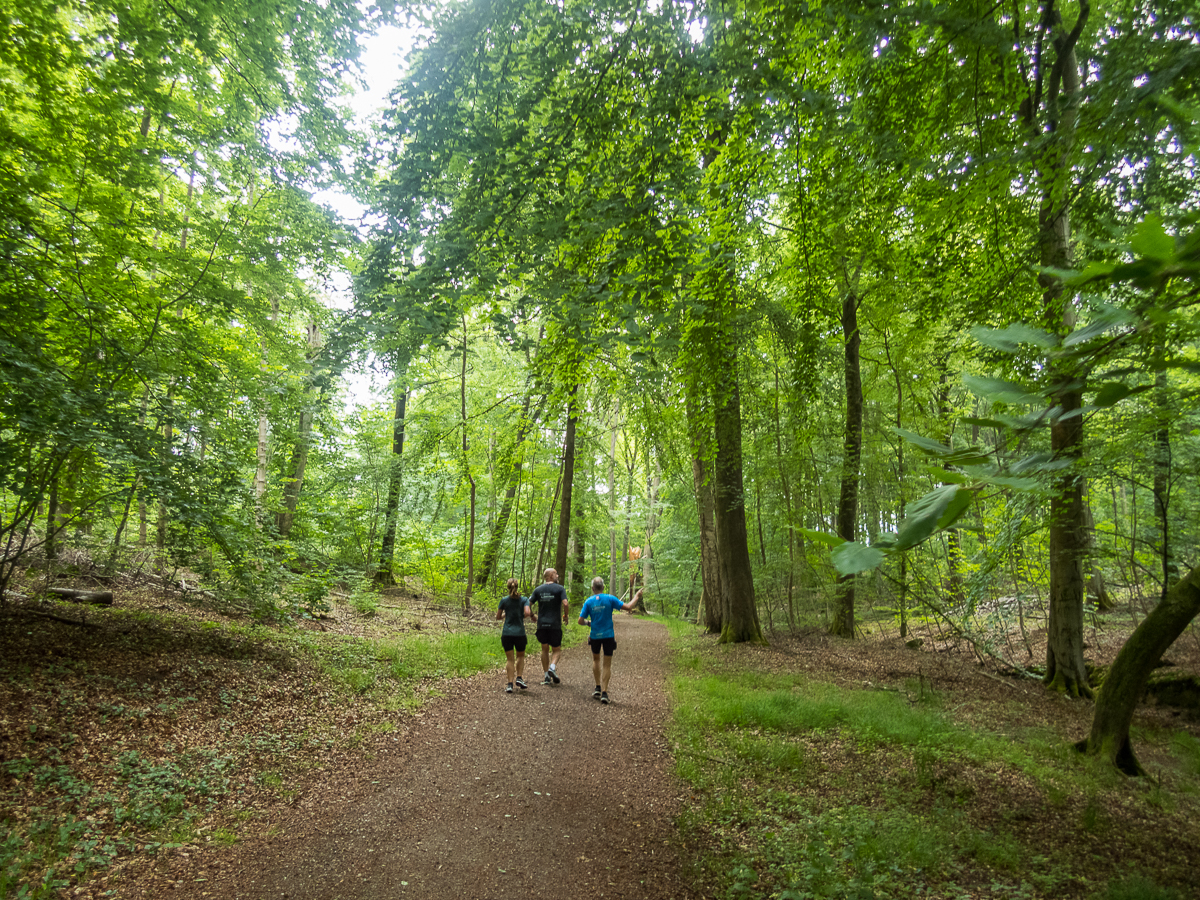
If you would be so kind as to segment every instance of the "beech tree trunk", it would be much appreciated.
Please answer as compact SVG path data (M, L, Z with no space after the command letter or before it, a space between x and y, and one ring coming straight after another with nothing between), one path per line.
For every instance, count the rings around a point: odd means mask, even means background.
M468 345L467 324L464 314L463 325L462 356L460 386L461 420L461 447L463 472L469 486L469 504L466 555L467 568L463 604L464 615L470 611L474 585L474 550L477 510L477 485L471 470L469 456L468 427L466 393Z
M1102 757L1130 775L1144 774L1131 745L1129 732L1136 707L1143 694L1150 675L1167 649L1200 612L1200 566L1191 570L1186 578L1175 583L1164 597L1132 633L1119 652L1097 693L1092 725L1088 738L1076 745L1078 749L1090 755Z
M395 583L394 572L394 553L402 470L400 465L405 437L405 419L408 388L397 381L397 392L393 425L392 456L389 469L389 478L384 531L381 542L379 561L373 580L377 585L391 585Z
M780 383L778 364L774 365L775 392L773 400L774 406L774 430L776 454L782 490L785 502L788 543L788 572L786 582L786 601L789 629L795 631L794 592L795 568L796 568L795 551L796 534L790 485L782 447L781 420L779 407Z
M1161 599L1166 597L1171 585L1179 575L1172 554L1170 522L1169 518L1171 485L1172 452L1168 422L1171 413L1167 400L1167 379L1165 371L1160 371L1156 377L1156 401L1159 425L1155 433L1153 471L1153 493L1155 514L1159 531L1159 554L1161 566Z
M529 415L530 398L527 394L523 403L521 420L516 435L512 450L505 492L497 518L488 542L485 548L480 568L475 580L477 587L483 588L492 576L517 494L523 466L524 443L534 421L540 418L545 398L543 397L532 418Z
M543 573L543 562L547 547L549 532L553 522L563 480L561 466L560 471L555 487L540 545L533 581L540 584Z
M712 435L702 418L694 386L689 381L686 404L687 420L690 437L693 473L693 483L697 504L700 538L700 558L701 592L698 615L703 615L706 633L721 634L723 623L723 608L719 554L715 522L715 503L711 473L705 462L707 444L706 435Z
M845 351L844 366L846 398L846 418L844 451L840 494L837 516L837 535L847 541L855 541L856 530L859 473L861 461L863 398L860 365L860 334L857 322L859 299L855 291L848 290L843 299L841 320ZM853 639L855 632L855 576L838 576L836 605L830 626L830 634Z
M1052 393L1052 404L1060 410L1051 425L1051 449L1056 458L1070 464L1056 481L1050 505L1049 538L1050 587L1047 656L1044 681L1050 688L1075 696L1092 696L1083 656L1083 607L1085 596L1083 565L1087 549L1083 499L1084 485L1078 469L1083 448L1082 391L1078 385L1078 373L1061 364L1050 372L1055 384L1063 386ZM1048 12L1055 59L1049 74L1045 105L1051 134L1039 166L1041 205L1039 213L1040 262L1044 267L1067 269L1071 262L1070 239L1071 162L1080 82L1075 45L1089 14L1089 5L1084 1L1074 29L1068 36L1055 9ZM1076 324L1073 304L1058 276L1046 272L1039 276L1047 324L1060 334L1068 334Z
M299 414L297 439L293 449L282 493L283 509L276 514L276 531L280 538L287 538L293 525L299 498L301 494L310 444L316 397L310 387L305 393L304 404ZM320 344L320 333L318 324L312 323L307 328L308 357L309 365Z
M616 480L615 475L616 461L615 457L617 433L617 413L619 413L619 398L611 426L610 437L608 479L608 508L610 545L609 585L615 584L617 572L617 530L615 518L616 500L615 494Z
M561 575L565 574L568 560L568 547L570 536L573 478L575 458L575 446L577 417L576 400L578 385L573 385L568 400L566 433L564 443L560 516L556 548L555 568Z
M742 430L736 348L728 337L720 345L721 377L717 379L718 394L714 399L714 418L716 442L715 476L715 506L723 615L720 642L725 643L755 642L765 644L757 611L747 533L743 476Z
M964 570L966 565L959 528L951 528L947 532L948 601L952 606L962 608L966 603ZM939 403L939 413L944 433L943 442L948 447L953 445L953 424L950 406L950 375L948 366L949 356L943 356L937 361L940 372L938 397Z

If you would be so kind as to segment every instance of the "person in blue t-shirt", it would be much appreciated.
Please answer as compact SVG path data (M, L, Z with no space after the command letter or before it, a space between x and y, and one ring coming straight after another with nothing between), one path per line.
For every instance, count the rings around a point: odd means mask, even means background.
M592 586L594 593L584 604L578 621L580 625L590 624L589 644L593 655L593 670L595 685L593 697L599 699L603 705L609 703L607 688L610 680L612 658L616 645L613 623L613 610L632 609L637 605L637 597L627 604L611 594L604 593L604 580L598 576L593 579Z
M504 619L501 637L502 647L506 655L506 667L507 681L505 689L506 693L512 693L515 685L521 689L527 688L523 675L527 642L524 619L533 617L528 599L520 594L518 581L511 577L507 582L508 595L500 601L496 619Z

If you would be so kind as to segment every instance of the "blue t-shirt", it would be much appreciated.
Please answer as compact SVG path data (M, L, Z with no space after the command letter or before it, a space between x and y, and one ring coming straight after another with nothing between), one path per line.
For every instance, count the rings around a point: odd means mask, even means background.
M614 637L613 618L613 610L625 608L625 603L613 595L602 593L591 597L585 602L581 611L581 618L590 619L590 638L594 640Z

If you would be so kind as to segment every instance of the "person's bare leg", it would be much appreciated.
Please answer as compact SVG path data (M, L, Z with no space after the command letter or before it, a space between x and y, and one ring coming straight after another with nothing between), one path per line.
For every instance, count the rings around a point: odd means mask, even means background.
M516 655L515 668L517 677L523 677L526 653L522 651L517 651Z
M562 650L561 646L552 648L550 659L550 664L556 668L560 658ZM545 659L545 647L543 651Z
M606 693L611 675L612 657L607 655L603 657L603 665L602 678L600 682L602 691Z
M515 663L515 652L512 650L506 650L506 663L507 681L510 685L514 681Z
M541 644L541 660L543 672L548 671L551 664L551 647L547 644ZM553 662L557 663L557 655L556 653Z
M594 685L601 685L601 658L600 654L593 654L593 665Z

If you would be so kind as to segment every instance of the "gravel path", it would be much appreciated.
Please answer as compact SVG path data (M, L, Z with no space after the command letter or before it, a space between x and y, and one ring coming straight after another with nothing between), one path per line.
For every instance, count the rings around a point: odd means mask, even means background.
M683 793L674 780L663 728L667 713L667 637L665 627L650 619L616 616L617 647L608 707L592 699L591 657L586 645L564 652L559 686L542 686L538 645L530 638L529 690L506 696L502 670L467 679L455 695L437 703L376 757L333 772L273 825L270 836L250 839L232 847L165 859L157 872L121 889L122 897L290 898L297 900L404 900L408 898L562 900L571 896L684 900L694 896L681 877L673 824Z

